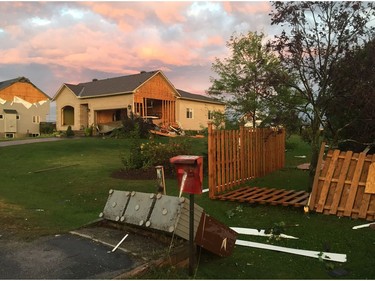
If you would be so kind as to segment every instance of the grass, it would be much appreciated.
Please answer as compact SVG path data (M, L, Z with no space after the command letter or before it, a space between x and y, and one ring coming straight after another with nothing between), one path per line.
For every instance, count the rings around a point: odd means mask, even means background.
M156 180L128 181L112 178L110 173L122 167L120 155L128 151L128 139L81 138L54 142L12 146L0 148L0 176L1 180L0 195L0 234L3 238L31 240L41 236L65 232L95 220L103 209L110 189L129 190L137 190L143 192L155 192ZM329 262L290 254L240 246L236 246L231 257L221 258L203 250L198 252L199 262L195 278L200 279L375 279L374 261L375 251L375 239L374 230L368 228L356 230L350 229L355 225L367 222L312 213L304 214L303 210L290 207L244 204L210 200L207 193L195 196L196 203L203 207L207 213L226 225L256 228L269 228L283 221L287 226L284 233L300 238L296 240L285 239L278 241L261 237L239 235L239 239L301 249L333 252L347 254L348 261L344 263ZM261 186L296 189L306 189L308 178L308 172L297 170L296 165L309 161L309 147L294 136L288 142L285 168L260 179L253 180L249 184L253 186ZM187 270L170 267L161 269L155 268L141 279L188 279ZM194 154L205 154L206 139L194 139ZM177 195L177 180L167 179L166 183L168 195ZM328 273L333 269L344 269L348 273L341 277L333 277ZM35 172L54 167L59 168L42 172ZM306 159L293 157L306 154ZM206 177L203 188L208 188ZM163 143L167 139L159 139Z

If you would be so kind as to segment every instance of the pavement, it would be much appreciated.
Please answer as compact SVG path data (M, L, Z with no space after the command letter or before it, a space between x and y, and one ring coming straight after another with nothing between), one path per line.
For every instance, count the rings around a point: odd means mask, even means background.
M53 137L55 138L35 138L31 139L15 140L0 141L0 147L5 147L9 146L26 144L33 143L47 142L58 141L65 139L66 138L57 138Z
M31 241L21 241L12 239L5 232L0 238L0 279L20 279L24 280L37 279L57 280L66 279L110 279L121 278L151 263L163 257L169 260L170 256L166 254L170 246L171 238L162 233L156 233L128 226L115 227L100 220L67 233L42 237ZM173 249L179 249L184 246L183 241L175 239ZM186 250L181 257L186 258ZM120 243L125 235L128 236ZM175 250L171 251L171 257Z
M108 252L113 249L103 244L75 235L69 233L64 235L44 237L32 242L15 242L15 241L4 243L0 242L0 279L111 279L134 266L135 262L129 254L122 251Z

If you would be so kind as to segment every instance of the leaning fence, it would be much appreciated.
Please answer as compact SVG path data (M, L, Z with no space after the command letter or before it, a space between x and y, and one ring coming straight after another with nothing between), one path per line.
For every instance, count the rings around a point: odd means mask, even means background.
M214 130L212 124L208 125L208 157L209 179L209 197L214 199L216 195L230 190L239 185L253 178L261 177L285 166L285 129L263 128L247 128L241 127L240 130Z

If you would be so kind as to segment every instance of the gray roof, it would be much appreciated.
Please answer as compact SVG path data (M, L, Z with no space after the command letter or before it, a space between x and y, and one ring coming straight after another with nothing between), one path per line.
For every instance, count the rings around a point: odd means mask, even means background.
M149 72L143 72L136 74L118 77L99 80L94 79L93 81L84 83L80 83L76 85L70 84L65 84L69 89L73 91L75 95L82 98L89 97L98 97L102 96L122 94L127 93L131 93L135 90L141 85L157 73L159 71L153 71Z
M224 103L220 101L206 96L195 94L190 93L179 89L177 89L177 90L181 96L182 99L192 100L204 102L220 104L224 104Z
M76 84L78 85L64 83L76 96L80 98L97 97L113 95L132 93L141 85L161 71L157 70L148 72L143 71L137 74L99 80L94 79L93 81L82 83ZM176 89L179 95L180 94L181 98L184 99L207 102L212 103L223 104L222 102L206 96L194 94L181 90Z
M30 80L24 77L19 77L17 78L16 78L0 82L0 90L1 90L8 87L17 82L27 82L31 83Z

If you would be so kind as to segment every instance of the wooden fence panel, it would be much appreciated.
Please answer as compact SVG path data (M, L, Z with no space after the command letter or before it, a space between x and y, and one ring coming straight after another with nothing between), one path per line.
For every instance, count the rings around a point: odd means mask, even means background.
M242 127L238 130L214 130L211 123L208 127L208 135L209 186L209 194L212 199L217 195L232 189L237 186L253 178L263 176L283 167L285 163L285 130L263 129L246 129Z
M326 156L323 169L317 169L315 176L313 188L310 198L309 206L310 210L314 210L321 213L356 218L360 218L370 220L374 220L375 216L375 194L371 192L366 192L366 182L368 181L370 165L375 162L375 155L367 155L364 153L354 153L351 151L344 152L337 150L329 150ZM325 142L323 144L320 152L324 151ZM324 157L321 153L319 162Z

